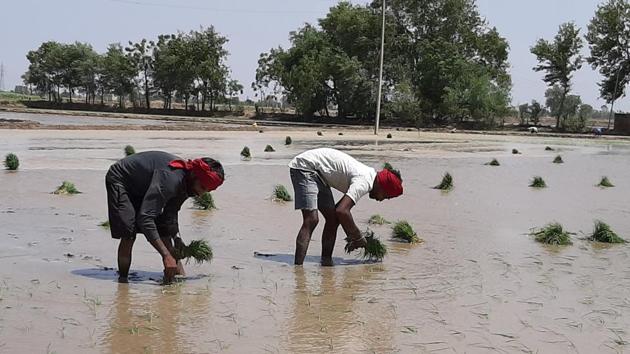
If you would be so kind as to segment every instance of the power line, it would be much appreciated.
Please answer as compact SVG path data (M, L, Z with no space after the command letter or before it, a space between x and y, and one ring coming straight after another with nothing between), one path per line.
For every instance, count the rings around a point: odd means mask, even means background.
M246 9L238 9L214 8L199 6L164 3L151 2L135 0L108 0L111 2L119 3L137 6L171 8L177 9L198 10L215 12L232 13L264 14L321 14L321 11L309 10L268 10Z

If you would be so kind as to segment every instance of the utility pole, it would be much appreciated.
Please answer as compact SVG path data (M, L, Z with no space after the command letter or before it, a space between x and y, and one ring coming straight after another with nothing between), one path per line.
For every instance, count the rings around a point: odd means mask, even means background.
M2 62L0 62L0 91L4 91L4 66Z
M383 77L383 70L384 52L385 30L385 11L386 7L385 0L381 0L383 1L382 6L382 23L381 40L380 57L379 80L378 92L376 117L374 134L378 136L380 120L381 104L382 95Z

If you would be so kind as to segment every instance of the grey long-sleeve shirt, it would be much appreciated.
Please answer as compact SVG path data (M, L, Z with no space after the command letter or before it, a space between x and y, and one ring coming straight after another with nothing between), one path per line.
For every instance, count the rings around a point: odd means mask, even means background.
M186 170L169 168L168 163L181 158L168 153L157 151L149 151L135 154L121 160L111 166L110 172L115 179L124 186L136 211L136 227L139 232L143 233L148 240L154 240L160 237L173 237L179 232L178 225L178 213L182 205L190 195L186 181Z

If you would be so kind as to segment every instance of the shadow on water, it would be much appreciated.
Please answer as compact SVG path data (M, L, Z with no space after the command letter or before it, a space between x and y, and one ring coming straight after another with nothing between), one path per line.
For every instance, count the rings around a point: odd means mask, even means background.
M118 278L118 273L115 269L107 267L102 268L96 268L78 269L71 271L71 274L99 280L103 280L117 282ZM134 283L140 283L161 284L163 275L163 272L143 271L134 271L129 273L129 282ZM208 277L205 275L200 274L193 276L188 276L180 280L190 281L202 279Z
M254 257L260 259L273 262L282 263L290 265L294 265L294 254L264 254L255 252ZM362 265L367 263L357 259L346 259L339 257L332 257L336 267L337 266L345 266ZM307 255L303 263L314 263L319 264L321 259L319 256L315 256Z

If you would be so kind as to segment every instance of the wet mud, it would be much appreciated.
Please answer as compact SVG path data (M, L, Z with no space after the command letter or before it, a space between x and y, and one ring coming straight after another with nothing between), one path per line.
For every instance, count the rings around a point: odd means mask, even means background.
M376 139L367 132L325 131L322 138L312 131L216 132L1 130L0 153L15 152L22 162L18 172L0 171L0 352L13 353L326 353L535 353L618 353L627 351L630 340L630 245L605 246L580 240L598 218L607 222L623 237L630 240L630 146L625 142L404 132L393 132L394 139ZM180 212L180 228L184 240L206 238L215 250L212 264L187 265L188 278L174 286L160 286L161 259L140 236L135 246L130 284L116 284L116 243L99 224L106 219L104 175L109 165L124 155L123 148L129 143L139 150L166 150L185 157L209 155L224 162L227 182L213 194L218 209L210 212L194 210L188 202ZM314 234L304 267L292 266L295 236L302 220L291 203L276 203L270 198L275 184L282 183L292 190L286 165L291 157L305 149L322 146L334 147L348 152L375 168L387 160L403 172L405 196L380 203L365 198L352 212L362 229L371 215L378 213L392 221L408 219L425 243L408 245L392 241L390 225L372 227L391 250L383 263L366 264L343 252L343 234L340 230L335 251L335 268L321 268L319 262L322 221ZM550 247L537 244L528 234L530 229L556 220L575 233L573 246ZM49 194L64 180L72 181L83 194L65 197ZM455 187L449 194L432 189L447 170L453 175ZM527 186L534 175L543 176L550 188L536 192ZM594 186L606 174L617 187L604 190ZM250 147L254 159L243 162L238 154L245 144ZM501 167L483 166L494 157L500 161ZM563 155L564 165L551 163L556 154ZM294 144L285 147L284 137L291 134ZM274 146L275 153L262 152L268 143ZM558 151L544 151L547 144ZM510 154L515 147L523 154Z

